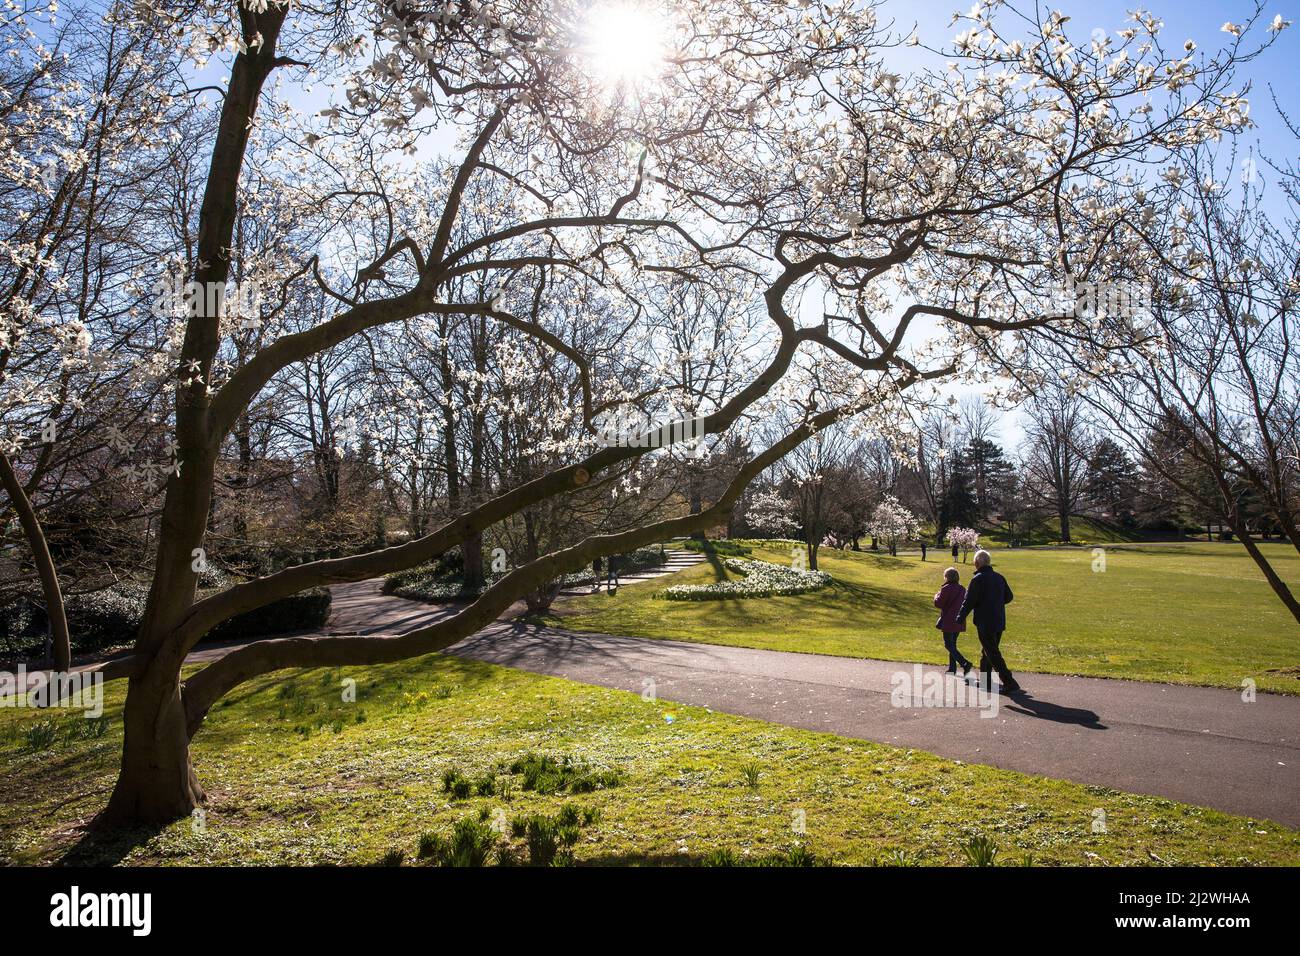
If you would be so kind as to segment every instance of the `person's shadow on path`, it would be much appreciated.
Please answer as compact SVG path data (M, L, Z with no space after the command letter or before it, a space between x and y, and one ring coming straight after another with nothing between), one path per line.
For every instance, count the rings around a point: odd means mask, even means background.
M1003 704L1005 708L1014 712L1041 719L1082 726L1088 729L1101 730L1109 729L1100 720L1099 715L1092 710L1067 707L1036 699L1023 690L1010 695L1011 703Z

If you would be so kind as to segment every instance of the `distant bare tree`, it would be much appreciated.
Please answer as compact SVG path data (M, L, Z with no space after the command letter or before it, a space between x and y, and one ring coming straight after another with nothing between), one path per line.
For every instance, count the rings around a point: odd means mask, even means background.
M1027 409L1026 442L1024 452L1028 490L1058 519L1061 542L1071 542L1070 518L1077 513L1086 493L1091 442L1090 432L1083 413L1084 403L1063 389L1054 387L1035 397Z

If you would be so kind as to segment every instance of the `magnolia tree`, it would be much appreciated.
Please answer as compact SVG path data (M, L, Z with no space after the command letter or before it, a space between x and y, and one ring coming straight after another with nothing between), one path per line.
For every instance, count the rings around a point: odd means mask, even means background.
M963 561L973 551L978 548L979 540L979 534L975 529L960 527L955 527L948 530L946 539L950 547L956 547L962 552Z
M165 391L166 366L155 344L167 334L146 308L149 296L137 281L147 263L169 253L178 238L157 215L171 194L172 170L184 161L178 134L186 125L172 44L150 11L110 7L95 26L57 19L57 3L10 4L0 17L6 55L0 67L0 297L0 486L5 490L0 525L16 517L23 541L4 541L30 554L49 619L56 665L66 670L71 650L62 599L69 575L82 587L94 583L96 560L56 570L51 551L68 551L65 540L47 540L42 513L60 511L59 534L107 536L79 524L78 516L94 513L96 502L132 486L159 483L167 471L163 429L156 427ZM124 473L129 450L149 450L157 471ZM10 586L24 587L23 574L0 582L0 601Z
M868 525L868 533L880 542L885 544L891 555L896 555L899 543L916 538L921 530L916 516L891 495L886 494L874 511Z
M758 491L751 498L744 517L748 526L759 534L777 538L785 538L794 533L796 526L792 516L794 509L793 503L781 495L774 489Z
M1107 376L1094 376L1066 348L1046 347L1039 366L1064 380L1058 388L1070 392L1076 420L1086 410L1105 422L1107 434L1202 515L1217 517L1229 526L1277 597L1300 623L1300 599L1255 537L1275 531L1300 551L1300 456L1300 366L1294 346L1300 326L1297 310L1300 195L1294 166L1276 170L1288 200L1285 214L1270 214L1263 200L1262 178L1252 156L1202 147L1167 167L1148 199L1161 211L1145 237L1147 253L1155 258L1149 294L1142 298L1106 296L1119 302L1090 303L1141 330L1124 349L1113 352Z
M1163 49L1159 20L1141 13L1111 41L1072 38L1064 15L976 6L950 49L906 77L888 69L887 52L906 39L884 28L875 4L666 0L653 8L560 0L317 3L207 2L177 5L138 23L222 78L223 95L203 142L207 157L196 233L174 251L199 295L150 342L166 371L173 467L167 475L144 620L133 652L102 667L108 678L129 678L121 771L102 821L166 820L188 813L204 796L188 747L212 705L240 683L280 668L371 664L441 650L486 625L515 600L595 558L723 523L747 484L813 435L851 418L865 434L889 429L911 393L956 376L979 382L1022 365L1036 336L1065 339L1079 356L1103 357L1129 335L1033 295L1078 273L1088 280L1131 268L1132 236L1151 216L1137 193L1146 161L1244 127L1246 110L1232 77L1249 25L1214 59ZM465 389L442 390L453 426L473 418L475 388L501 388L517 421L535 407L555 428L518 430L510 479L459 498L454 511L397 546L294 566L197 597L216 486L249 413L296 367L334 349L404 328L428 328L444 317L512 331L487 366L469 365ZM215 624L306 588L406 569L542 508L584 507L598 485L628 503L621 527L537 538L474 602L436 623L398 635L253 641L181 678L184 656ZM696 416L703 435L722 436L755 420L786 422L740 459L712 502L675 511L636 505L643 473L680 454L647 441L601 442L606 417L639 411L655 417L673 407ZM730 336L668 360L659 353L677 319L647 307L683 284L747 312ZM222 314L205 292L248 281L262 289L258 308ZM891 544L916 534L915 519L887 498L873 530ZM416 425L388 422L396 450Z

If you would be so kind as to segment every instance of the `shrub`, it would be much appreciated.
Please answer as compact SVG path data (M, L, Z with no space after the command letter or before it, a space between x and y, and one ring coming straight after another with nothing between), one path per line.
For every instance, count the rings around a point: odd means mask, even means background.
M332 600L330 591L324 587L309 589L286 597L223 622L207 633L203 640L220 640L278 634L322 627L328 620Z
M522 790L546 794L568 791L574 793L586 793L618 786L620 779L618 772L613 770L598 770L583 762L574 760L567 756L558 759L549 755L530 753L508 765L509 774L522 775Z
M728 848L721 848L708 852L701 862L703 866L722 867L814 867L829 866L831 862L829 858L818 856L802 845L797 845L789 850L778 850L766 854L747 856L740 856Z
M482 593L483 586L467 587L464 580L465 568L462 552L456 548L429 562L387 575L382 588L383 593L414 600L436 603L441 603L475 598Z
M418 851L419 858L429 860L433 865L449 867L485 867L498 845L498 835L481 816L463 818L454 825L451 837L447 839L430 832L421 834Z
M439 560L387 575L382 589L384 593L408 599L434 603L445 603L475 599L497 579L498 575L486 574L482 585L467 586L463 577L463 566L457 561ZM526 596L530 610L536 612L548 609L555 596L564 588L590 586L595 582L595 573L588 567L577 571L559 576ZM620 572L630 572L660 565L667 559L662 547L652 546L638 549L624 556Z
M36 656L42 652L45 638L45 630L43 624L43 613L29 599L19 596L14 601L0 608L0 658L18 660Z
M708 540L702 542L696 539L688 539L680 543L683 548L690 551L727 557L749 557L752 553L752 547L729 540Z
M455 799L465 799L472 795L474 789L472 781L463 775L455 767L444 771L442 779L444 792L448 793Z
M624 562L620 571L636 571L656 567L663 564L668 559L662 546L649 546L637 549L623 556Z
M198 574L197 586L201 590L223 590L235 583L235 578L228 572L214 564L205 562L204 568Z
M981 835L972 838L969 842L962 846L962 851L968 865L978 867L989 867L996 866L996 860L999 850L995 843L988 837Z
M25 730L25 738L28 748L32 750L44 750L50 747L55 741L57 737L57 725L52 721L39 721Z
M421 834L418 841L417 856L420 859L427 859L435 856L439 851L443 845L442 838L436 834L430 831Z
M574 863L572 848L580 838L584 820L589 819L582 811L570 804L565 804L555 816L534 815L515 822L511 832L522 833L526 842L529 866L565 866Z
M434 603L444 603L475 598L482 593L483 587L468 587L461 578L442 579L428 574L420 575L411 575L407 572L399 572L399 574L390 576L384 586L384 593L408 599ZM394 584L393 578L400 578Z
M90 651L132 643L136 638L143 616L148 587L132 582L121 582L98 591L72 595L64 601L73 651ZM45 627L43 613L40 628Z

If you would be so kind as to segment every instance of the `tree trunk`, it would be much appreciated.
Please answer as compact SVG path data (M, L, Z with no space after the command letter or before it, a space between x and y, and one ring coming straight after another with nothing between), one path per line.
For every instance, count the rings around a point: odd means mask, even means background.
M124 726L123 754L119 777L109 802L98 821L108 826L143 823L165 823L187 816L204 801L204 795L190 760L188 734L175 663L155 661L142 676L130 680L129 691L123 714Z
M1300 604L1287 585L1276 572L1266 557L1260 552L1243 520L1234 514L1232 518L1233 527L1238 537L1252 559L1263 574L1266 580L1274 592L1292 614L1296 621L1300 624Z
M70 638L63 599L56 571L40 521L7 455L0 451L0 482L7 492L28 542L41 584L52 638L55 671L67 672L70 667Z
M482 584L484 580L483 563L483 537L480 532L469 536L461 544L464 561L464 574L463 579L467 588L474 587Z
M1062 543L1070 543L1070 515L1068 510L1062 510L1060 517L1060 525L1061 539Z
M287 4L257 13L241 5L238 12L244 40L260 35L262 43L236 55L223 103L201 207L193 280L203 292L196 299L202 304L188 319L177 367L178 382L175 396L177 468L169 477L161 515L153 578L134 652L147 662L139 676L130 679L124 711L124 741L120 774L101 821L108 825L163 822L187 815L204 797L190 762L187 725L179 688L180 671L187 648L176 637L175 629L192 604L197 582L196 551L203 545L221 436L211 434L209 385L220 340L220 316L208 314L206 289L225 286L229 276L239 177L261 88L275 66L277 37L289 8Z

